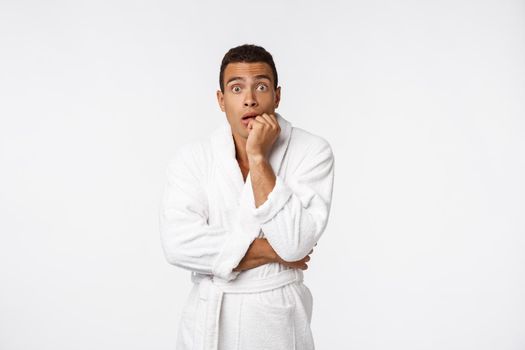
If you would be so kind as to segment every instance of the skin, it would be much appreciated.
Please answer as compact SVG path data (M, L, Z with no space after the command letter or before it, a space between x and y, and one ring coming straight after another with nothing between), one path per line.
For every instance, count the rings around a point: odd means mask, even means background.
M255 206L258 207L264 203L275 186L275 175L268 161L269 152L280 134L280 128L275 116L275 109L279 106L281 87L274 88L274 79L272 69L267 63L261 62L250 63L241 62L228 64L224 71L224 92L217 90L217 100L221 110L225 113L231 128L236 150L236 158L245 179L250 174L255 201ZM306 270L313 248L309 254L299 261L288 262L279 257L269 243L266 238L257 238L251 244L244 257L234 271L240 271L275 262L294 268ZM258 115L251 119L246 127L241 121L243 115L248 112L254 112Z

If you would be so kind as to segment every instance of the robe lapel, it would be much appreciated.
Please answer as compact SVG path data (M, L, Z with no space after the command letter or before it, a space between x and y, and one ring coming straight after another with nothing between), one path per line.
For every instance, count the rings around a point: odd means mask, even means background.
M245 184L240 168L236 159L234 141L229 123L224 119L220 127L212 133L211 140L214 155L217 162L217 171L222 172L223 183L217 185L223 185L228 187L228 191L224 192L228 194L233 194L235 198L231 198L238 204L242 198L247 199L254 204L254 199L250 174L249 172ZM269 162L276 175L278 175L290 140L292 128L291 123L282 117L279 113L275 113L278 122L280 126L281 131L270 152L269 157Z

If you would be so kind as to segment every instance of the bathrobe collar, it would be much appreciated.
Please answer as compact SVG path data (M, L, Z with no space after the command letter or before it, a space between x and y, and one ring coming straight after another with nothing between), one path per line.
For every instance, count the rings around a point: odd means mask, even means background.
M212 132L211 139L212 147L215 158L217 161L217 170L222 172L227 183L227 186L230 186L232 191L238 195L249 186L251 190L251 184L250 173L246 179L246 184L244 181L243 176L236 158L236 153L234 141L230 125L226 119L223 119L221 126ZM269 162L275 174L278 174L288 146L291 136L292 126L290 122L282 117L279 113L275 113L276 118L280 126L281 131L277 139L273 145L269 154Z

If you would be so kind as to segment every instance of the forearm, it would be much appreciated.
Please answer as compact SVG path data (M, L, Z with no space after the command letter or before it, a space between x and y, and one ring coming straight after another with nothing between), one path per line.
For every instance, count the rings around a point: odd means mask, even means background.
M284 174L276 176L275 186L269 194L265 202L258 208L251 210L260 225L262 232L278 255L287 261L294 261L302 258L314 247L325 230L329 216L333 190L334 170L334 158L330 145L326 142L322 142L309 148L308 153L299 166L295 168L293 173L285 178Z
M301 259L293 262L284 261L275 251L267 240L266 238L258 238L253 241L246 254L237 267L232 270L235 271L241 271L250 269L269 263L274 263L276 262L282 264L291 268L295 268L304 270L308 268L306 263L310 260L310 256L308 255ZM313 248L309 253L310 254L313 252Z
M251 269L268 263L277 261L278 257L274 250L268 242L266 238L258 238L253 241L242 260L240 262L237 267L234 268L233 271L239 271Z
M272 168L268 161L266 157L260 156L249 156L249 163L252 188L254 194L255 206L257 208L261 206L267 199L269 194L273 190L276 181L276 177Z

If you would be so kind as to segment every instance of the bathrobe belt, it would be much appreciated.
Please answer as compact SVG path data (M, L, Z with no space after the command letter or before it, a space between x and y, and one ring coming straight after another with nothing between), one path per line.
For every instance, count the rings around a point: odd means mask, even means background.
M303 281L303 271L299 269L287 269L273 275L258 279L234 280L227 282L223 280L215 279L211 275L207 275L192 273L191 278L194 283L199 283L199 297L206 302L206 315L205 319L199 321L203 322L202 327L204 331L203 338L204 350L215 350L218 348L219 326L219 320L222 303L223 293L256 293L275 289L297 281L299 282Z

